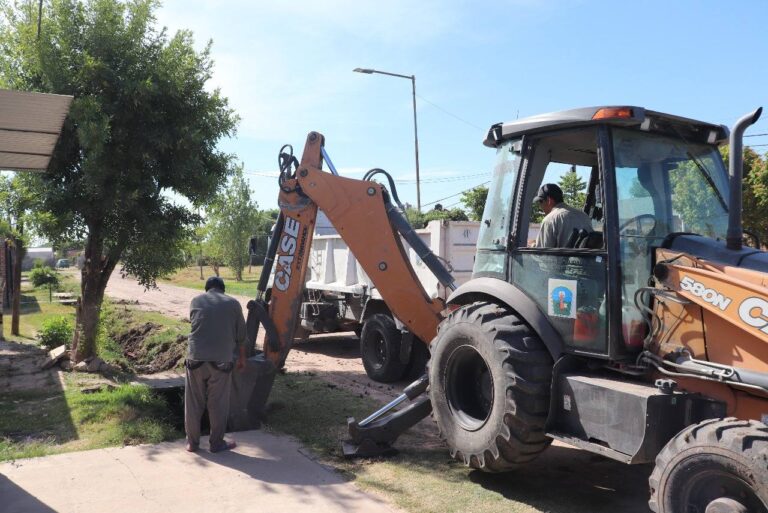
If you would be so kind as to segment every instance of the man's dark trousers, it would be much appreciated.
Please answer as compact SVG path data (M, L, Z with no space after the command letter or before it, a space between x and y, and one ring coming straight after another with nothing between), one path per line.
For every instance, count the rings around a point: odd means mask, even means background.
M186 369L185 403L185 426L187 441L195 447L199 446L202 415L207 407L210 423L210 432L209 443L211 448L218 448L224 445L224 436L228 419L231 382L231 372L219 370L214 362L198 362L202 364L191 370L189 364Z

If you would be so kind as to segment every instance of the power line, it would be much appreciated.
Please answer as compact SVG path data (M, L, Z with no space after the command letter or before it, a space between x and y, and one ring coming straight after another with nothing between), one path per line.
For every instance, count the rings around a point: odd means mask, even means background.
M462 181L479 177L486 177L492 174L488 172L486 173L481 173L469 175L448 177L442 177L422 179L418 180L422 183L438 183L451 182ZM396 179L394 180L396 183L407 184L411 184L416 183L416 179Z
M745 135L742 137L755 137L764 136L768 136L768 133L761 133L757 134L753 134Z
M760 144L746 145L749 147L761 147L768 146L768 143L764 144Z
M253 176L264 177L273 178L277 178L279 177L279 173L275 172L265 172L247 171L247 170L243 173Z
M474 186L454 194L445 197L431 202L426 203L422 203L422 207L431 205L459 195L472 190L476 188L490 183L490 180Z
M416 96L423 101L431 105L446 114L484 133L486 130L458 116L450 112L436 104L417 94Z

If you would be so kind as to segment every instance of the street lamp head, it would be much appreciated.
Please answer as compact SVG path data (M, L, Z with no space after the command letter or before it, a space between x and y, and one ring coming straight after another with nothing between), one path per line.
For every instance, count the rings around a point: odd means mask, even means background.
M372 74L374 71L373 69L357 68L356 68L352 71L356 72L368 74Z

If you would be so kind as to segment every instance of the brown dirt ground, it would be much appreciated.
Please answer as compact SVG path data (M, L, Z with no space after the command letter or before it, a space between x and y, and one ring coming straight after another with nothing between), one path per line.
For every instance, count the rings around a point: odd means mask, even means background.
M58 367L47 370L41 370L41 366L46 361L47 351L34 345L4 341L0 341L0 394L18 391L43 390L57 390L63 387L60 373Z
M179 335L174 343L169 344L165 349L152 354L145 348L144 341L163 327L150 321L131 329L118 336L116 342L122 347L124 356L131 362L132 366L138 373L151 374L174 369L185 356L187 336Z

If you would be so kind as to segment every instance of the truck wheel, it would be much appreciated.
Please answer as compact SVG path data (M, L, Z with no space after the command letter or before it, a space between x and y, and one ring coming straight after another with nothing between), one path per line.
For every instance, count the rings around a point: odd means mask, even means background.
M765 424L751 420L746 421L733 418L707 420L687 428L673 438L656 457L656 465L649 479L651 494L649 506L655 513L686 513L694 511L705 513L732 512L768 513L768 428Z
M380 382L392 382L401 378L405 369L406 365L400 361L400 351L401 335L392 318L385 314L374 314L365 321L363 327L360 338L360 345L362 361L367 374L372 380Z
M421 377L424 373L430 357L430 352L428 346L418 338L414 336L412 343L410 356L402 377L404 379L411 382Z
M488 472L503 472L532 460L548 447L551 442L544 431L549 405L552 359L538 336L507 308L489 302L477 302L457 309L444 321L432 346L432 355L429 365L430 393L434 417L453 458L469 466Z

